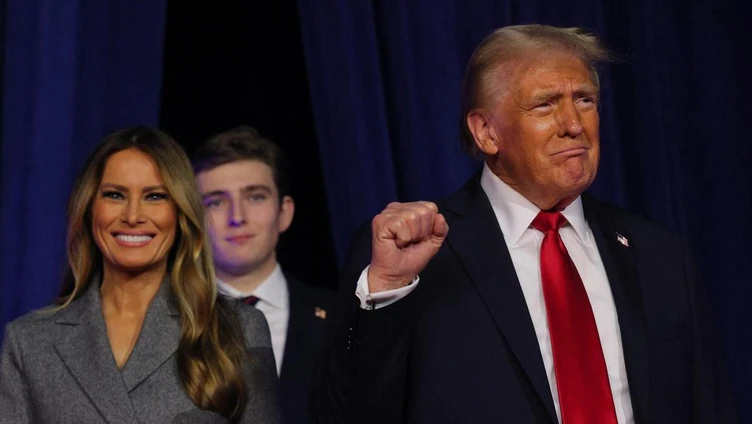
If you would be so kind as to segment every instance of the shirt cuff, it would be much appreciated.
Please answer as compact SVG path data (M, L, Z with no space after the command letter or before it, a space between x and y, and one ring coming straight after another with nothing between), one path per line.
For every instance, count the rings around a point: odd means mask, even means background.
M391 305L409 294L417 287L419 280L419 276L416 276L414 280L407 286L400 288L371 294L369 291L368 276L369 264L362 272L358 281L355 294L360 301L360 308L369 310L378 309Z

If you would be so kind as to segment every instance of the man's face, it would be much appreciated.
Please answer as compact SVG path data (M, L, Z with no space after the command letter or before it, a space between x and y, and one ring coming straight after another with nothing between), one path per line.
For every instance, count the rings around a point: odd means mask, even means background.
M510 88L501 93L488 121L490 142L480 148L487 154L490 168L504 181L543 209L565 206L585 190L595 178L599 161L599 130L598 91L588 68L576 56L548 51L528 56L504 67L497 78L506 78L501 83Z
M209 233L211 239L215 265L218 271L235 276L243 275L262 267L267 267L276 262L275 248L281 233L287 230L291 223L294 212L294 205L290 196L285 196L280 204L279 193L274 181L271 168L263 162L252 160L247 160L229 163L197 174L197 181L207 213Z

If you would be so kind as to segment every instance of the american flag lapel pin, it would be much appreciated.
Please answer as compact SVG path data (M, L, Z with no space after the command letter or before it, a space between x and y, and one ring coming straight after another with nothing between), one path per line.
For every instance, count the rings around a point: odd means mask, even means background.
M629 239L625 236L617 232L616 235L617 241L621 244L626 247L629 247Z
M315 307L314 310L314 315L319 318L322 319L326 319L326 314L327 316L326 310L323 309L319 307Z

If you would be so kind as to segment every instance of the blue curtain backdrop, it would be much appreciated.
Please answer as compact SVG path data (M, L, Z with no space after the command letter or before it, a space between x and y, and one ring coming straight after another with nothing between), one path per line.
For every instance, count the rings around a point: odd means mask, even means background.
M166 0L5 0L2 83L2 128L0 229L0 326L21 314L49 303L59 288L65 263L66 206L73 179L87 156L104 136L115 129L135 124L154 125L158 122Z
M458 146L458 95L462 71L475 46L494 28L510 24L539 23L590 28L602 36L608 46L623 56L625 62L609 67L604 71L601 128L602 161L598 177L591 191L604 200L619 204L687 235L710 293L744 422L752 422L752 369L751 290L752 277L752 165L752 145L748 140L752 92L752 42L742 6L728 1L640 0L579 0L373 1L332 0L324 4L314 0L298 0L313 104L337 254L342 259L352 230L394 200L435 199L458 188L480 166L460 154Z

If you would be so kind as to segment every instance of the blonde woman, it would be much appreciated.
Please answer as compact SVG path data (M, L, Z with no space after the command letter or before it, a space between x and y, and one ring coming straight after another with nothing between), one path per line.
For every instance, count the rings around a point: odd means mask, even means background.
M19 318L7 326L0 362L0 423L157 423L206 422L277 423L276 372L267 324L261 312L217 296L215 274L204 228L203 208L187 157L177 143L160 131L136 127L111 134L92 154L75 184L69 205L69 222L67 248L69 267L57 305Z

